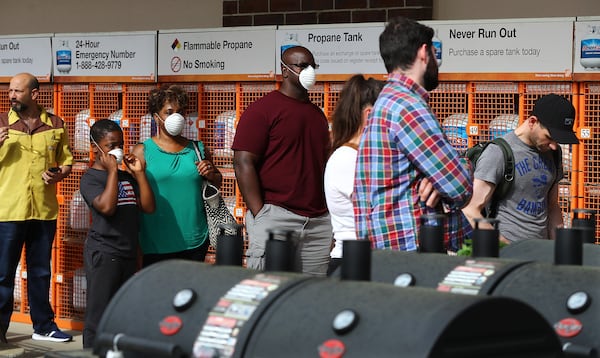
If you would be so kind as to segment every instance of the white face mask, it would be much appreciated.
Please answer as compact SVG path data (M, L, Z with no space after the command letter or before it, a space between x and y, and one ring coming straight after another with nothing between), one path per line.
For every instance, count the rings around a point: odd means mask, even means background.
M122 148L116 148L111 150L106 154L108 154L113 155L116 159L117 164L121 164L123 160L124 156L124 152Z
M165 128L168 133L172 136L177 136L181 134L185 126L186 120L181 114L177 113L173 113L163 120L158 114L156 114L164 123Z
M286 68L299 77L299 81L302 86L307 90L309 90L315 85L316 81L316 73L314 68L310 65L307 67L301 70L302 71L298 74L291 69L288 65L282 62L281 62Z
M115 157L117 164L121 164L123 160L124 156L124 152L122 148L115 148L106 153ZM91 140L98 149L99 150L104 153L104 152L93 138L90 137Z

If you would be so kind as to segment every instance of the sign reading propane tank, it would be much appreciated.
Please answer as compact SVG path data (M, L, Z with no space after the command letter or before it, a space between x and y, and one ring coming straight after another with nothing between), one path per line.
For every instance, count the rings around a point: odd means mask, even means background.
M576 80L593 80L597 81L600 77L600 17L578 17L575 23L574 58L574 76Z
M9 82L11 77L18 73L25 72L33 74L41 82L50 82L52 66L51 61L51 35L32 35L28 36L20 36L0 37L0 82Z
M435 30L434 42L441 80L492 80L496 79L507 80L566 81L572 79L573 31L574 18L553 18L549 19L526 19L459 21L422 21Z
M379 37L384 28L384 23L370 23L372 24L316 25L294 26L280 26L277 31L277 37L276 68L277 74L281 74L281 66L279 66L282 52L289 47L300 45L309 49L312 53L319 68L316 72L318 79L336 79L336 74L347 78L348 74L361 73L375 75L383 75L387 74L379 49ZM325 78L328 75L334 75Z
M158 69L159 81L178 81L249 80L253 81L274 80L274 65L275 27L263 27L214 29L190 30L161 30L158 34Z
M130 32L123 33L56 34L52 39L52 61L54 68L54 82L156 82L156 32Z

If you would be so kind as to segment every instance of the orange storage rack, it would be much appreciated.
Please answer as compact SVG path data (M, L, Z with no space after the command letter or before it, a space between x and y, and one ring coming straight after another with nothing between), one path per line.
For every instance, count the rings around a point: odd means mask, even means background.
M463 153L468 147L467 125L468 123L468 103L469 98L468 89L468 84L464 82L458 82L454 83L440 83L438 87L430 93L430 106L440 122L445 133L449 141L459 153Z
M82 253L89 217L77 196L81 176L93 159L90 153L89 126L94 120L108 118L119 122L124 131L126 153L157 131L147 107L148 91L162 84L90 83L86 84L43 84L40 93L40 103L62 117L67 125L75 162L72 174L59 185L60 212L53 256L53 282L50 295L59 325L66 328L82 329L85 309L85 286ZM575 208L600 209L600 180L598 174L597 161L599 144L593 133L600 125L600 87L597 83L545 82L442 82L431 94L430 104L452 144L460 151L511 129L528 116L536 99L547 93L558 93L572 100L578 112L577 128L586 127L592 134L579 145L571 147L563 146L563 164L565 176L560 184L559 201L564 213L565 223L570 223L569 212ZM190 101L187 115L188 123L184 135L191 139L203 141L223 175L222 195L239 223L243 223L246 207L238 188L233 169L233 153L230 149L238 119L249 105L279 86L278 82L231 82L177 83L189 93ZM330 121L344 83L338 82L319 82L309 93L311 100L322 109ZM25 263L23 259L16 275L15 302L13 320L29 322L26 288L27 284ZM9 110L8 84L0 85L0 111ZM213 263L215 251L211 246L206 261Z
M579 186L577 189L578 203L580 208L593 209L598 214L600 213L600 161L598 160L600 156L600 139L598 130L600 127L600 83L586 82L580 84L579 108L578 109L579 125L582 134L580 139L579 150L574 157L576 170L579 174ZM596 243L600 244L599 235L600 226L598 222L598 215L596 216Z
M469 103L469 125L468 134L471 135L470 147L480 142L491 140L497 134L501 134L503 130L509 130L506 126L498 128L498 132L494 132L494 128L491 125L494 120L499 120L510 119L510 116L519 116L519 95L517 82L472 82L469 89L471 96Z

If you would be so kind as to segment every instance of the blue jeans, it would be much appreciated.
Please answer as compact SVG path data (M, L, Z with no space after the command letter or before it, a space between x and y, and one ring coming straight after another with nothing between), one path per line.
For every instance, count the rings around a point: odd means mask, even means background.
M27 291L31 318L33 325L34 332L43 333L51 331L57 328L54 322L54 313L49 301L49 295L51 276L51 259L52 247L56 229L56 221L29 220L17 222L0 222L0 322L3 328L7 330L13 310L14 296L13 297L15 273L21 254L23 245L25 245L27 276Z

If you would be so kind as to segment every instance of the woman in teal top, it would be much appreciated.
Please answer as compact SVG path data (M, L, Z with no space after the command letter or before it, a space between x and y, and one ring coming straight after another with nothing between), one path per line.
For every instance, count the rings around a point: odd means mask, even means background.
M158 127L158 134L135 146L133 153L146 164L146 175L155 195L156 209L153 214L143 214L140 232L140 244L143 254L143 267L159 261L175 258L203 261L209 246L207 223L202 196L203 181L207 180L217 187L221 187L222 175L213 164L202 142L198 142L199 148L204 157L204 161L198 158L192 142L180 134L186 121L181 114L186 111L188 100L187 93L178 86L164 86L150 92L148 102L149 112L153 115Z

